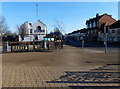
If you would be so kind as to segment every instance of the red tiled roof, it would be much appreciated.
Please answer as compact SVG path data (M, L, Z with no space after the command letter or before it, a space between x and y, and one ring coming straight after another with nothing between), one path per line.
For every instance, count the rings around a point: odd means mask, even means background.
M108 27L113 28L120 28L120 20L117 21Z

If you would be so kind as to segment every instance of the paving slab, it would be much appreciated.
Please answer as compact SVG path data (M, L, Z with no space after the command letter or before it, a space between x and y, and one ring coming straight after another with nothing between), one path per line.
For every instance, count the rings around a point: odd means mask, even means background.
M91 49L84 50L84 51L80 48L68 46L65 46L64 49L58 50L56 50L52 52L39 52L19 53L9 53L3 54L2 76L2 83L3 89L7 88L12 89L13 87L18 89L19 88L25 89L28 88L34 89L49 88L67 88L74 89L70 87L78 87L85 86L87 87L83 89L91 89L86 86L113 86L117 87L120 80L118 79L120 76L118 76L119 74L119 66L117 57L119 55L115 53L104 54L104 52L100 51L95 51Z

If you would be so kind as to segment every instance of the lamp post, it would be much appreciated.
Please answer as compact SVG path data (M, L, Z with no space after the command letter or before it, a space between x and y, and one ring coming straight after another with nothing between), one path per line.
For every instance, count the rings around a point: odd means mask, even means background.
M82 35L82 49L84 49L84 35Z
M106 27L106 23L104 26L104 41L105 51L105 55L107 52L107 38Z

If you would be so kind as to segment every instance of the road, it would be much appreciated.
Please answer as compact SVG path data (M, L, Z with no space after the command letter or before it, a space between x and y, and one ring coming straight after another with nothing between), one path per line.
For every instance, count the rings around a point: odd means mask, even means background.
M96 43L98 42L92 42L90 43L89 41L89 43L85 41L84 44L84 48L89 49L91 49L101 51L105 51L104 43L102 42ZM118 53L119 51L119 46L120 44L114 43L115 44L110 43L112 44L108 43L107 48L107 52L114 52ZM70 42L64 44L70 45L76 47L82 47L82 42L81 41L71 40L70 41Z

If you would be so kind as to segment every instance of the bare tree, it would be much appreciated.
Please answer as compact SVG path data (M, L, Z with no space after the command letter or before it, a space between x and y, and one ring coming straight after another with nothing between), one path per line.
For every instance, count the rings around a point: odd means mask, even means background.
M18 34L23 35L25 35L26 34L26 30L25 29L21 29L19 25L15 26L17 27L18 33Z
M17 34L19 33L16 32L12 33L12 35L19 35Z
M18 35L19 33L20 35L20 26L18 25L16 25Z
M55 24L53 25L54 29L54 32L62 33L64 30L64 25L62 21L60 21L56 20Z
M8 33L8 27L9 29L7 22L6 24L6 20L5 17L0 17L0 33L2 34L6 34L7 31Z
M55 37L57 39L62 39L63 32L64 30L64 26L63 22L56 20L55 24L53 25L54 29Z
M7 36L12 35L14 34L10 31L6 31L5 34Z

